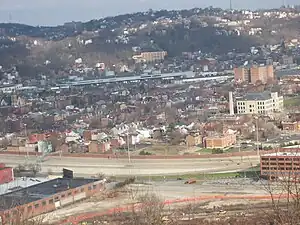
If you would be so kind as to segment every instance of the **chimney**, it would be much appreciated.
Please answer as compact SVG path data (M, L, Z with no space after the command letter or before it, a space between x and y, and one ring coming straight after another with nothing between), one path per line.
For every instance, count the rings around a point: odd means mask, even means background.
M229 95L229 107L230 115L234 115L234 107L233 98L233 94L230 90Z

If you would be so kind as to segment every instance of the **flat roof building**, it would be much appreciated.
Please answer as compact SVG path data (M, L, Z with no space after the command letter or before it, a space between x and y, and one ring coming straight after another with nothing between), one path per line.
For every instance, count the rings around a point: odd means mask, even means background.
M272 65L254 65L250 66L245 66L234 68L234 73L235 81L244 83L243 82L255 84L258 82L262 82L264 84L270 81L274 81L275 79L274 69Z
M284 106L283 103L283 96L278 96L278 92L274 92L264 91L266 92L256 93L247 93L243 98L236 100L238 114L270 114L274 112L279 112L283 111Z
M41 214L56 210L56 209L75 202L89 197L105 189L105 180L90 179L76 178L72 179L62 178L58 178L44 182L25 188L2 195L0 195L0 225L8 224L12 222L16 222L17 219L21 221L37 216Z
M286 179L294 179L298 180L300 177L300 152L296 152L294 151L292 152L280 152L268 154L261 156L260 164L261 170L261 176L267 178L271 180Z

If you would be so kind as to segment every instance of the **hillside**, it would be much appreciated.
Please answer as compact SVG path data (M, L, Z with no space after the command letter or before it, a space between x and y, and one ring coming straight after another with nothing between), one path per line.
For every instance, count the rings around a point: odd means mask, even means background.
M189 10L180 10L166 11L168 10L142 12L122 15L94 20L85 23L79 22L72 22L56 27L36 27L19 24L0 24L0 65L5 66L20 64L30 65L32 67L42 66L46 60L50 60L54 69L72 65L77 57L82 57L87 65L94 65L98 62L104 62L111 65L123 61L128 63L134 53L132 49L136 47L142 51L158 51L163 50L168 52L169 57L179 56L184 52L193 52L198 51L215 55L225 54L231 51L240 52L247 52L251 46L256 46L262 44L267 44L271 41L275 43L282 39L282 33L279 32L281 27L282 21L258 19L253 20L250 24L245 25L243 21L246 21L245 15L238 11L233 13L220 9L211 8L201 9L196 8ZM290 22L282 29L297 36L299 29L299 22ZM249 36L252 27L262 27L262 31ZM270 35L273 28L279 33ZM258 16L264 12L257 12ZM238 24L236 21L243 22Z

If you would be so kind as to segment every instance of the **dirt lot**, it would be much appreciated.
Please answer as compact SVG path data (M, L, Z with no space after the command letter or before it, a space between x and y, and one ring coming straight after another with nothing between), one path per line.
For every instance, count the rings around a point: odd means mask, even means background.
M151 193L153 193L158 196L162 201L196 197L203 196L215 196L219 195L230 196L247 196L266 195L268 194L266 190L267 184L261 181L255 181L248 179L240 178L242 179L231 179L208 181L189 185L184 183L182 180L178 181L156 182L143 184L133 184L117 191L110 190L107 192L84 201L55 211L43 216L47 221L55 224L56 222L73 215L77 215L92 212L103 212L113 208L130 204L138 201L140 196ZM217 200L203 201L202 209L210 209L226 207L238 205L251 205L262 200L256 201L239 199L227 200ZM181 203L174 205L168 207L182 207L188 203ZM275 189L277 185L273 185Z

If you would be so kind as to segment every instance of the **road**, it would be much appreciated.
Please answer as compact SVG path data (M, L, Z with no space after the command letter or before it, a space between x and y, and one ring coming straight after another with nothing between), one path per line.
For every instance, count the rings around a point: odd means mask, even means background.
M75 175L94 175L98 173L103 173L107 175L157 175L180 174L196 172L203 173L223 172L240 171L255 166L259 163L259 157L255 156L246 156L241 161L241 157L212 158L178 159L133 159L129 162L128 160L124 159L83 158L67 157L48 157L42 164L42 172L61 172L63 168L65 168L73 170ZM4 163L8 166L16 167L20 164L29 163L37 163L37 157L33 156L25 157L27 156L11 155L1 155L0 162Z

